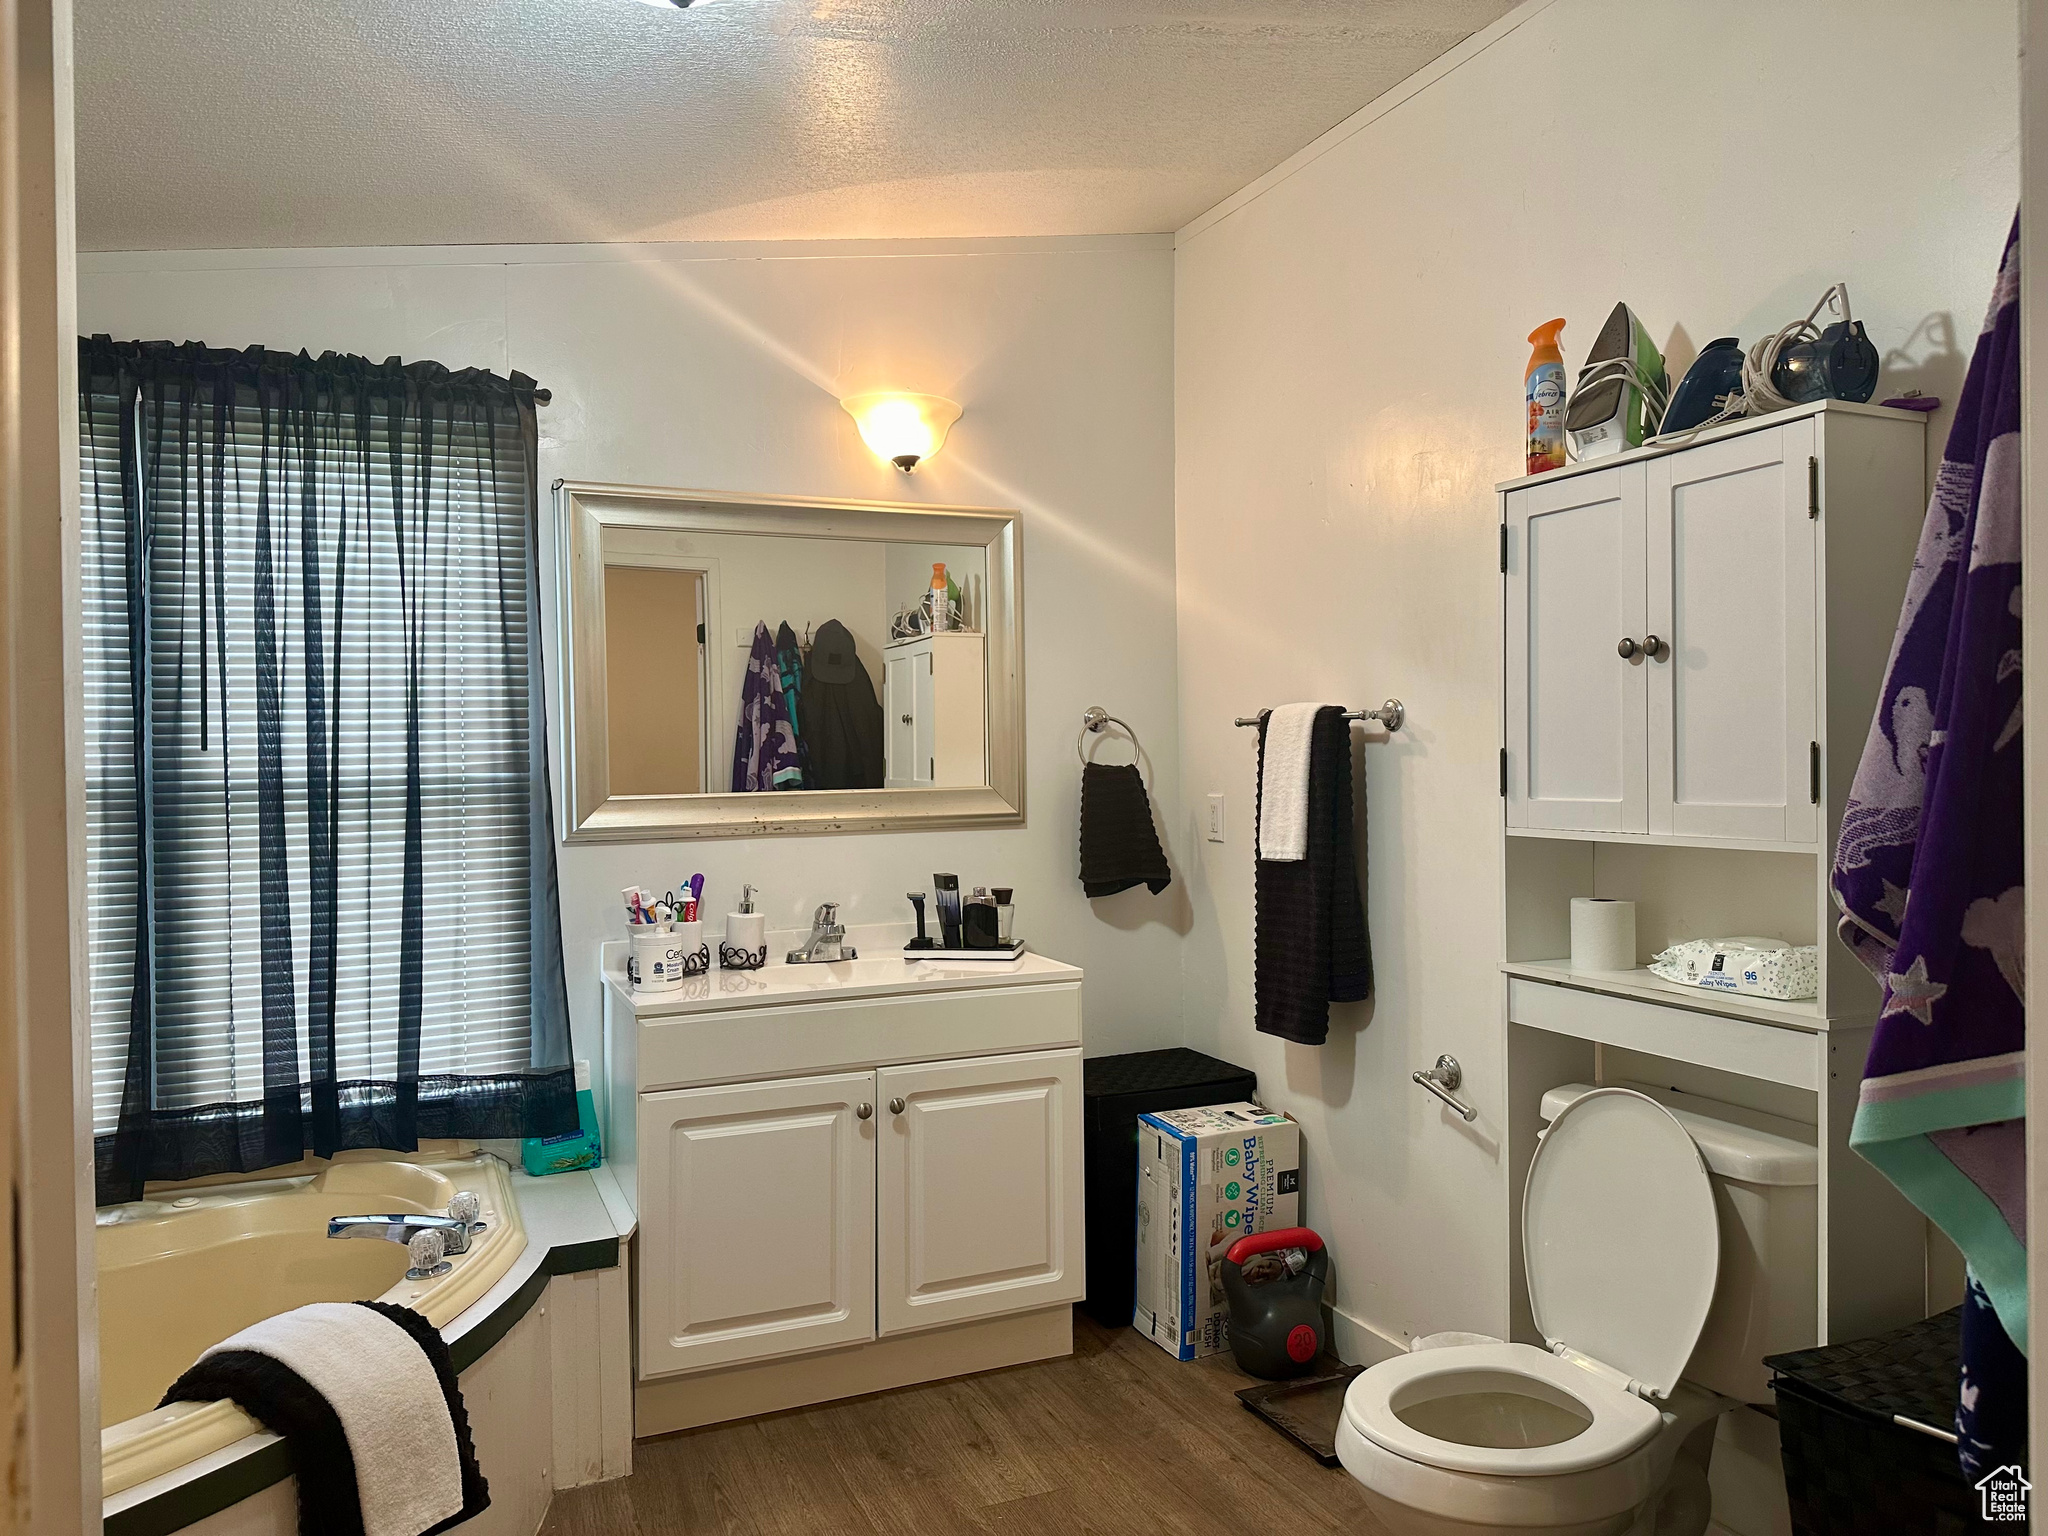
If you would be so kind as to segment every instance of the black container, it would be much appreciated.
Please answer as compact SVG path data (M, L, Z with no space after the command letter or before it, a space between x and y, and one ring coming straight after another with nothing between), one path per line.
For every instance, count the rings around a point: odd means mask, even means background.
M969 949L993 949L1000 945L998 909L994 900L983 888L977 888L972 898L967 901L963 909L962 933L964 946Z
M1143 1113L1252 1100L1257 1080L1252 1072L1189 1049L1175 1048L1084 1059L1084 1147L1086 1190L1086 1313L1103 1326L1122 1327L1131 1324L1135 1302L1136 1210L1138 1167L1137 1116Z
M1960 1307L1881 1336L1768 1357L1778 1410L1783 1465L1793 1530L1800 1536L1869 1536L1882 1531L1941 1536L1980 1529L1977 1494L1965 1483L1954 1443L1896 1422L1898 1418L1952 1434L1959 1379Z

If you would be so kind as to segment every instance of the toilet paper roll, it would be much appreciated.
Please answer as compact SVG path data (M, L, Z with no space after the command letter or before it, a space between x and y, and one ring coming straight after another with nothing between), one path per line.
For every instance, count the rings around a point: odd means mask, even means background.
M1636 911L1634 902L1606 898L1574 897L1570 906L1570 964L1574 971L1606 971L1631 970L1637 967Z

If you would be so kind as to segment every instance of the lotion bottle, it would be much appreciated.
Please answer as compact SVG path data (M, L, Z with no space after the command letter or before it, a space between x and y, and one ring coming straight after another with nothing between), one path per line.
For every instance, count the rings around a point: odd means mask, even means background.
M751 956L765 951L765 913L756 912L754 898L756 888L745 884L739 909L727 915L725 942L728 947Z

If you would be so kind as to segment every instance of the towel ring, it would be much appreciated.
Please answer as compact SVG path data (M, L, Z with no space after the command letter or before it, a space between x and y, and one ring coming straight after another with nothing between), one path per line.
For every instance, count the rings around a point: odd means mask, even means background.
M1102 732L1107 725L1114 724L1121 728L1131 741L1135 755L1142 756L1142 746L1133 728L1119 718L1111 715L1100 706L1091 706L1084 713L1082 730L1077 739L1077 755L1085 767L1089 762L1084 745L1089 734Z

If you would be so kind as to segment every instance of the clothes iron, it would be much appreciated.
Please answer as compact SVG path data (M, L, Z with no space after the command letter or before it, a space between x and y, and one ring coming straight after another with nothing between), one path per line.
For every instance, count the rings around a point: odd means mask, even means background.
M1616 453L1641 445L1649 429L1661 421L1666 411L1669 386L1663 358L1643 325L1625 303L1618 303L1601 329L1578 376L1566 412L1566 426L1580 460Z
M1742 373L1745 354L1737 337L1721 337L1709 342L1683 377L1657 430L1659 435L1689 430L1709 422L1717 414L1743 401Z

